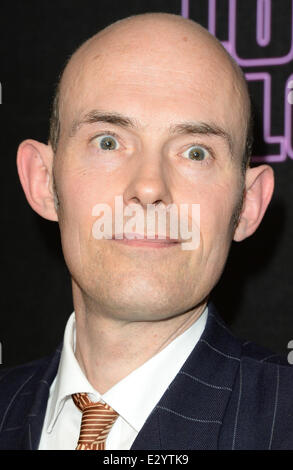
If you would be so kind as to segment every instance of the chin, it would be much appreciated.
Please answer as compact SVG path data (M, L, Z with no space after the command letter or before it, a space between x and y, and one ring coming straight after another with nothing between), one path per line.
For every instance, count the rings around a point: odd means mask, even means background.
M111 291L104 291L103 299L98 295L97 301L101 306L102 311L106 311L113 317L123 319L127 321L154 321L167 319L178 315L185 312L194 307L190 294L182 296L182 288L180 295L179 289L162 288L161 286L138 282L127 286L123 283L116 287L112 287ZM183 297L186 300L182 301Z

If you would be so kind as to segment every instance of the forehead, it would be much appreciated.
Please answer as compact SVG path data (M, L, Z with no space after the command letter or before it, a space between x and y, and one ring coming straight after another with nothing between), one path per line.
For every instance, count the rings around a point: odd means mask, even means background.
M241 92L239 82L231 64L223 52L209 41L202 40L194 41L187 35L177 34L154 41L150 37L134 41L132 35L120 40L110 37L83 48L65 72L61 85L62 101L62 122L64 129L68 131L74 120L78 120L81 115L95 108L99 108L109 112L116 112L126 114L150 127L163 128L174 121L191 120L205 121L211 119L232 133L239 129L242 114L240 110L241 104Z

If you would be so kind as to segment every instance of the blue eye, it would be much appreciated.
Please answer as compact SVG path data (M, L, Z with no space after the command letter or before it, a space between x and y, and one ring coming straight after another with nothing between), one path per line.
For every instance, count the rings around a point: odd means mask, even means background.
M182 154L184 157L185 158L197 161L202 161L206 159L208 157L209 153L206 149L200 146L194 145L190 147Z
M102 150L117 150L119 147L118 141L113 136L109 135L103 135L97 138L99 145Z

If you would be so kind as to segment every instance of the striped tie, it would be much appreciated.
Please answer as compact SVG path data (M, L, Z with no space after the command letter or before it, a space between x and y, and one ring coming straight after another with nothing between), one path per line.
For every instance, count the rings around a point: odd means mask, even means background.
M91 401L86 393L79 393L71 395L75 404L82 412L82 420L79 438L76 450L104 450L106 440L111 428L118 416L118 415L109 405L98 402L95 403Z

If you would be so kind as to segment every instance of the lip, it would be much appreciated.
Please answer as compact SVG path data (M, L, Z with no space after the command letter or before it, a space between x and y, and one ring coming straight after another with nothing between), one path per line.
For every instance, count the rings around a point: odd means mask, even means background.
M181 242L177 239L173 239L167 236L160 238L158 234L155 235L155 238L151 239L145 235L136 233L132 233L128 234L118 234L116 239L114 235L111 240L121 244L130 246L134 247L157 248L169 248L177 245Z

